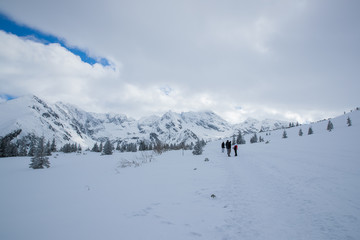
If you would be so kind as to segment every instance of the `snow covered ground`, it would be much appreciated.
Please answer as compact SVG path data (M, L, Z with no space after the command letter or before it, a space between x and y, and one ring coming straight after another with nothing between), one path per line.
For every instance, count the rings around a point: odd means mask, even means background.
M360 112L356 111L350 115L354 126L346 127L347 114L333 120L334 128L332 132L326 131L327 121L313 124L314 135L307 135L308 126L303 126L287 129L288 139L281 138L283 130L274 131L269 135L261 134L269 144L261 143L240 145L238 157L228 157L221 153L220 141L208 143L202 156L193 156L190 151L171 151L158 156L148 153L115 153L110 156L101 156L97 153L73 154L55 154L50 157L51 167L47 169L35 170L27 168L31 159L27 157L7 158L0 159L0 239L54 240L73 239L124 239L128 240L143 239L230 239L303 240L360 239L360 160L359 156ZM302 137L298 136L299 127L305 132Z

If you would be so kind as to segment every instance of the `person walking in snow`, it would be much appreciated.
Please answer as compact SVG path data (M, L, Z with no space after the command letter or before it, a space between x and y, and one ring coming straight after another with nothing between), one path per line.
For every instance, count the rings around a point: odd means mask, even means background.
M225 144L223 141L221 145L222 150L222 154L223 152L224 154Z
M235 153L235 156L237 156L237 152L238 146L235 144L233 148Z
M227 153L230 158L231 150L231 141L227 140L226 145Z

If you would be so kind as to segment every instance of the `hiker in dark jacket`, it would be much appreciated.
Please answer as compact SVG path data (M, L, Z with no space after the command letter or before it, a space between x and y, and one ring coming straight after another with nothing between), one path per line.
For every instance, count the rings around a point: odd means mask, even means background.
M221 145L222 150L222 154L223 152L224 154L225 144L223 141Z
M226 143L227 153L230 158L231 150L231 141L227 141Z

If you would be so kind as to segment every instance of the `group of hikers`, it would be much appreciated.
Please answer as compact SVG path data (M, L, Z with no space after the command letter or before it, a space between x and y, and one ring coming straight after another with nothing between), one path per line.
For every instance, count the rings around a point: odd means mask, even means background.
M221 146L223 154L226 147L227 150L227 154L230 158L231 154L231 145L232 147L231 141L227 140L226 143L222 142ZM233 147L235 154L235 156L237 156L237 152L238 146L235 144Z

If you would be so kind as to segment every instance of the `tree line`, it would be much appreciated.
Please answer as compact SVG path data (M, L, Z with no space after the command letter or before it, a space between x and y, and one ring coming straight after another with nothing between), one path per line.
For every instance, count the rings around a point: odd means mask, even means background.
M256 133L254 133L254 134L250 139L250 143L252 143L263 142L264 140L261 136L258 138ZM328 123L326 129L327 131L331 132L334 128L334 126L330 118L328 121ZM352 122L349 116L346 121L346 123L348 127L352 126ZM311 125L308 129L307 134L310 135L314 134L314 132L312 128L312 126ZM284 130L282 136L282 138L288 138L288 136L286 130ZM304 132L303 132L302 128L300 128L298 134L299 136L303 136ZM271 133L267 133L266 135L270 134ZM298 124L297 126L299 126Z
M51 143L48 139L47 143L43 137L38 137L33 134L26 135L19 139L14 142L13 140L19 136L22 131L21 128L10 133L3 137L0 137L0 157L4 157L27 156L31 156L31 157L35 156L37 147L38 147L40 141L43 141L44 149L47 156L50 156L52 152L57 151L55 140L54 138Z
M96 142L91 149L92 152L98 152L104 155L111 155L115 149L120 152L126 152L149 151L154 151L160 153L167 151L184 149L185 150L193 150L196 145L192 141L191 144L186 144L182 142L178 144L169 144L158 141L155 143L148 142L144 140L142 140L137 143L130 143L122 142L118 141L113 143L109 140L106 140L104 144L103 142L98 143ZM200 144L206 145L204 140L198 141L202 143ZM114 146L116 143L116 147Z

